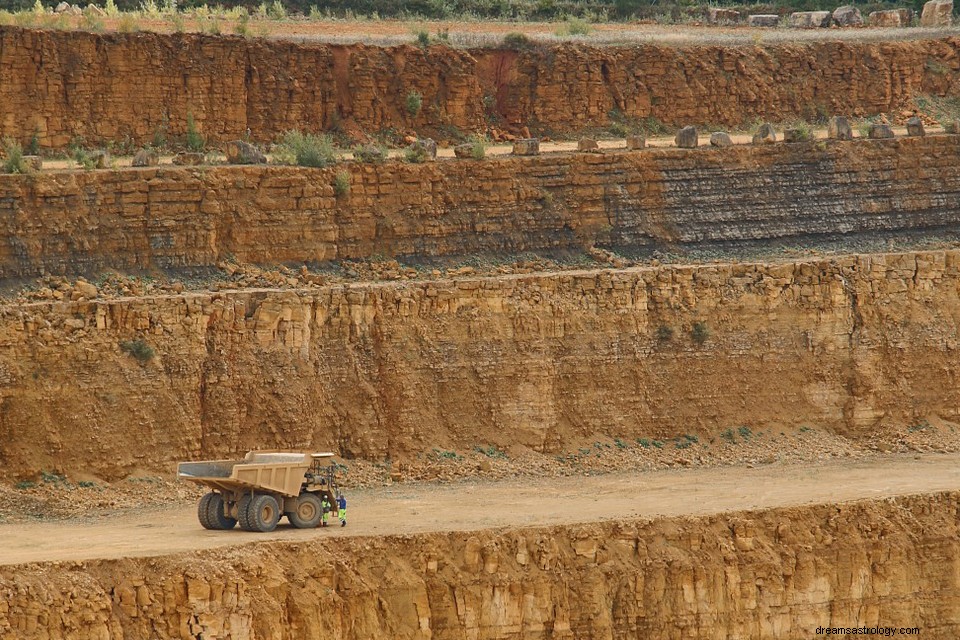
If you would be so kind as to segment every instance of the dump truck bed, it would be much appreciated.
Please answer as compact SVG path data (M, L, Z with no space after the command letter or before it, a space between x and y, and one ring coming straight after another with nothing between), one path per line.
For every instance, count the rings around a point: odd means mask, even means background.
M223 460L187 462L178 464L178 476L183 479L227 492L241 491L266 491L293 497L299 495L305 473L316 459L332 457L332 454L278 453L250 452L241 460Z

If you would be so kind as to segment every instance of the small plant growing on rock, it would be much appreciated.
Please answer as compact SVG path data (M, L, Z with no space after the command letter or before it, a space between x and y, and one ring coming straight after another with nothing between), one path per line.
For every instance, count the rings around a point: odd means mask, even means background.
M470 154L472 159L480 160L485 158L486 150L486 144L480 137L474 137L469 141L470 147Z
M195 152L202 152L205 147L205 141L203 137L200 133L196 124L193 114L188 112L187 118L186 137L186 145L189 150Z
M39 130L35 128L30 140L25 150L26 155L39 155L41 150L40 143L40 139Z
M418 30L415 37L416 44L422 48L427 48L431 44L431 40L428 32L423 30Z
M381 164L387 159L387 148L374 144L365 144L354 149L353 154L354 159L359 162L371 164Z
M28 173L30 169L25 160L23 150L20 144L11 139L5 139L2 146L4 151L3 169L4 173L23 174Z
M97 160L91 152L81 146L75 146L70 154L72 159L76 162L79 167L87 171L90 171L95 169L97 165Z
M404 158L406 162L417 164L426 162L428 160L428 156L427 152L423 146L414 144L407 148L404 153Z
M293 130L285 133L280 143L274 147L273 154L276 161L281 164L289 164L307 167L322 168L335 164L337 160L336 154L331 139L325 135L318 135L306 134Z
M701 345L705 343L711 334L705 322L699 321L693 324L691 332L691 337L696 344Z
M422 109L422 105L423 99L422 94L415 90L411 90L406 97L405 105L407 113L412 117L416 117Z
M344 171L341 171L336 174L333 185L335 194L339 197L349 194L351 183L351 178L350 174Z
M674 334L674 329L667 325L661 325L657 327L656 334L657 339L659 342L666 343L672 341Z
M28 481L18 481L15 485L16 490L26 490L31 489L36 487L36 483L32 481Z
M155 354L155 350L147 343L142 339L139 338L131 341L121 341L120 346L122 351L129 354L142 363L148 362L154 358Z

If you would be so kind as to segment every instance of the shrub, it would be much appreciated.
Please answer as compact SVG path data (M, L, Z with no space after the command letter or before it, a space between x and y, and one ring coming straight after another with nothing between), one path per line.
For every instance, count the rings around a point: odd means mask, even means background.
M428 161L428 156L427 152L423 146L418 144L412 144L405 150L404 157L405 160L410 163L422 163Z
M5 157L3 163L3 173L22 174L28 173L30 169L25 160L23 151L21 145L12 139L5 139L3 143L3 148Z
M354 159L362 163L377 164L383 163L387 157L387 151L384 147L374 144L366 144L358 147L354 149L353 154Z
M155 354L155 350L147 343L142 339L138 339L130 341L123 341L119 344L122 351L129 354L142 363L148 362L154 358Z
M699 321L693 324L691 335L692 339L699 345L702 345L709 337L710 333L706 323Z
M40 141L39 130L35 128L30 140L25 150L25 155L39 155L41 149L40 145Z
M205 148L205 140L199 131L192 113L188 112L187 117L186 140L186 145L189 150L195 152L202 152Z
M486 144L484 140L478 137L473 137L469 140L470 148L470 157L476 160L481 160L485 158L486 150Z
M416 32L415 43L422 48L426 48L430 45L431 41L428 31L421 30Z
M337 196L342 196L349 193L351 184L351 177L349 173L343 171L337 173L334 180L334 191Z
M249 26L249 15L246 13L241 13L233 29L234 33L245 38L250 37Z
M274 147L273 155L276 161L282 164L293 164L307 167L322 168L334 164L337 160L336 155L331 139L325 135L318 135L306 134L293 130L285 133L280 143Z
M417 90L411 90L407 95L405 104L406 110L411 117L416 117L422 109L422 96Z
M661 325L657 327L656 334L657 340L661 342L669 342L673 339L674 335L674 331L672 327L665 325Z
M36 483L31 481L18 481L15 485L16 490L25 490L30 489L36 487Z
M274 0L267 11L267 15L274 20L284 20L287 16L287 12L283 4L280 0Z
M584 36L589 34L592 28L583 20L576 18L569 18L561 28L557 30L556 35L561 36L575 36L580 35Z
M130 33L140 31L135 17L128 13L124 13L120 18L117 25L117 30L122 33Z
M104 7L104 11L107 15L111 17L115 17L119 12L114 0L106 0Z
M82 15L82 25L83 29L93 32L101 32L104 30L105 26L103 19L91 12L84 12Z
M505 49L520 51L531 49L534 44L533 42L529 37L522 33L513 32L505 35L500 45Z
M70 153L71 157L77 164L81 168L88 171L95 169L97 164L97 158L89 151L80 146L75 146Z

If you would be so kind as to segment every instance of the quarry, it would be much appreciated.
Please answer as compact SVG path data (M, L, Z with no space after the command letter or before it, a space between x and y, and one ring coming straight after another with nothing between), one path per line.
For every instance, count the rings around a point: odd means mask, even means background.
M809 15L765 32L756 20L713 13L672 42L667 25L639 25L650 37L611 42L501 33L491 24L496 43L461 45L446 39L393 43L347 42L368 23L279 20L256 37L234 25L232 34L120 28L124 14L40 8L32 25L0 23L0 582L0 637L18 640L548 640L815 638L826 628L869 628L944 640L960 636L960 107L960 35L936 6L913 28L872 13L860 39L839 23L816 37L801 29ZM256 451L333 452L339 482L350 498L350 526L223 532L197 523L198 487L175 479L178 461L231 460ZM60 14L87 26L49 27Z

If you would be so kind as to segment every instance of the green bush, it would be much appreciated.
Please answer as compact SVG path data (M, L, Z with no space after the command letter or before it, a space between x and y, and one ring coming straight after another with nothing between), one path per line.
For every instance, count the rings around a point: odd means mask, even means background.
M567 20L561 28L557 30L556 35L561 36L584 36L589 35L591 29L590 25L583 20L576 18L568 18Z
M30 169L25 160L23 150L20 144L11 139L5 139L3 142L4 157L3 168L4 173L23 174L28 173Z
M407 113L412 117L416 117L422 109L422 103L423 99L421 94L417 90L412 90L407 95L405 105Z
M130 355L140 362L143 363L150 361L155 357L155 350L147 343L142 339L139 338L131 341L121 341L120 346L121 350Z
M285 133L280 143L274 147L273 154L275 161L281 164L289 164L307 167L322 168L335 164L338 159L330 137L323 135L305 134L293 129Z
M512 32L505 35L500 45L505 49L520 51L531 49L534 45L534 43L529 37L522 33Z
M699 321L693 324L691 332L691 337L698 345L702 345L709 337L710 333L706 323Z
M426 162L428 159L428 154L422 145L416 144L412 144L405 150L404 157L406 162L418 164Z
M362 163L375 164L381 164L388 158L387 148L374 144L366 144L355 148L353 152L354 159Z
M661 325L657 327L656 334L658 342L669 342L673 339L674 335L674 330L669 326L665 325Z
M431 40L428 32L421 30L416 33L416 44L421 47L426 48L430 46Z
M186 139L186 145L189 150L195 152L202 152L205 148L205 140L198 130L193 114L188 112L187 116Z
M333 185L336 196L342 196L347 194L350 192L351 180L350 174L344 171L341 171L336 174Z
M486 150L486 143L480 137L473 137L469 140L470 148L470 157L476 160L480 160L485 158Z

